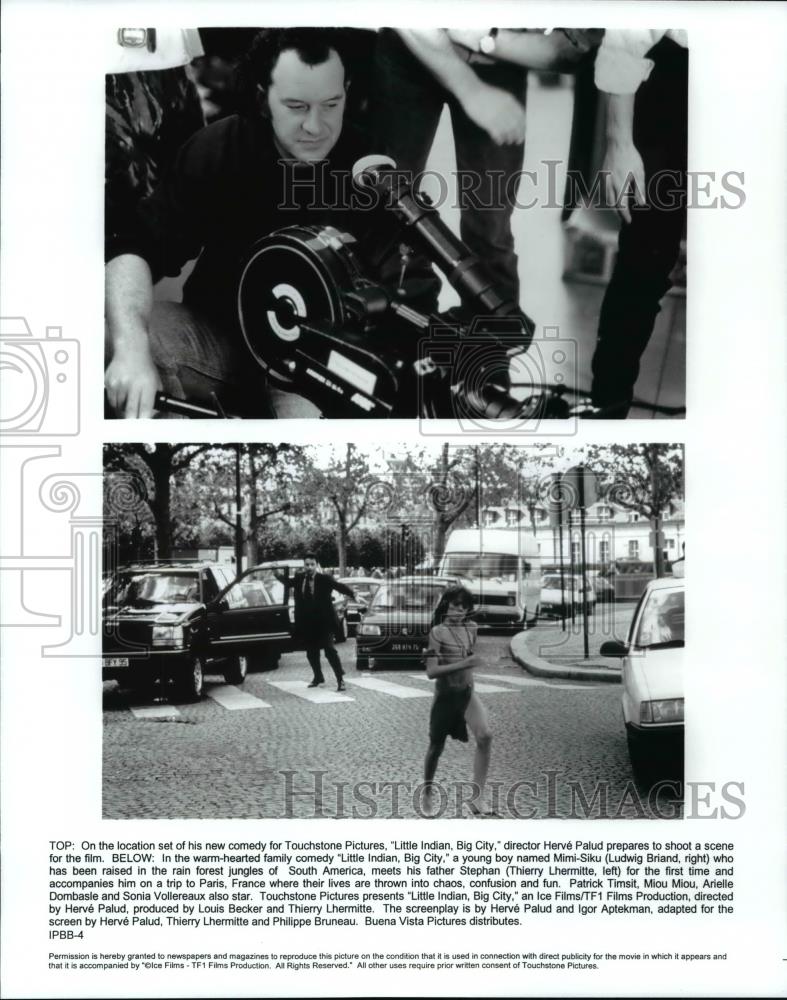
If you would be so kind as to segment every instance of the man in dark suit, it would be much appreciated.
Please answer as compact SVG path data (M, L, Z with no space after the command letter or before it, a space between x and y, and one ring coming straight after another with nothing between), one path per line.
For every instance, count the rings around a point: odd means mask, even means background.
M339 624L331 595L333 589L354 599L355 595L352 590L329 575L317 571L317 560L315 554L307 553L304 558L304 573L296 575L293 586L295 624L295 634L305 645L308 660L313 670L313 679L308 686L315 687L324 683L319 653L323 650L336 678L338 691L345 690L342 665L334 644L334 638L339 630Z

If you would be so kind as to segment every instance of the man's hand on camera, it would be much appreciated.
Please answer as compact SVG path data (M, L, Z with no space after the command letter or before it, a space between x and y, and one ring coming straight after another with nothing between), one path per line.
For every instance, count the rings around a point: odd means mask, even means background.
M526 123L525 108L508 92L492 86L479 83L462 97L462 105L465 112L475 123L488 132L498 145L519 144L524 142Z
M156 391L162 390L162 384L146 342L129 347L117 347L112 359L105 372L105 385L109 404L117 414L126 419L132 418L147 418L153 416Z
M633 142L608 141L606 152L602 168L604 172L608 203L613 205L624 222L630 225L631 221L630 203L646 206L645 189L645 172L642 159Z

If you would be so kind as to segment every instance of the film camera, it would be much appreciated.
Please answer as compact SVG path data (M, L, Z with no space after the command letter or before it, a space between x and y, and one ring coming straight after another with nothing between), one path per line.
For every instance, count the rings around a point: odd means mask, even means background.
M479 259L445 225L427 195L414 191L409 179L389 157L374 155L359 159L353 169L355 183L375 194L397 219L403 246L419 251L439 267L464 302L460 314L426 314L411 307L391 289L368 278L357 254L355 237L330 226L295 225L263 237L253 246L242 268L238 291L238 318L248 349L271 383L310 399L326 417L459 418L518 421L579 417L602 418L611 414L594 408L561 372L550 385L538 360L538 348L528 355L536 326L513 300L506 299ZM156 407L192 417L227 416L224 412L158 394ZM674 415L684 410L644 403L648 409ZM518 370L526 375L512 386L510 372Z
M241 328L249 350L272 383L310 398L329 417L454 417L459 409L480 417L514 416L524 405L509 395L509 370L512 356L528 350L535 326L513 301L505 300L480 261L444 224L427 196L413 191L409 181L388 157L370 156L356 162L353 172L356 184L372 190L396 216L404 244L424 253L443 273L475 315L471 325L453 317L421 313L397 297L397 293L368 278L358 257L354 237L331 227L295 226L274 233L257 242L246 261L239 284L238 307Z

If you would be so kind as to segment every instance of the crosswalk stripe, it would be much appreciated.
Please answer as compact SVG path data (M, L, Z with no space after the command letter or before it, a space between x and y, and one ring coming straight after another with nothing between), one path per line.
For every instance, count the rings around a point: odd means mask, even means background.
M180 712L175 706L169 705L155 705L153 706L129 706L131 712L136 718L143 719L158 719L175 718L180 717Z
M511 693L511 689L493 684L490 684L474 680L474 690L478 693L482 694L489 693ZM410 677L432 683L434 680L429 678L425 675L411 674Z
M402 699L430 697L430 693L412 687L396 684L380 678L363 677L361 678L345 678L346 683L356 686L362 689L371 690L390 695Z
M227 710L241 710L267 708L272 708L270 704L232 685L219 685L207 689L207 696Z
M515 677L492 675L487 675L477 674L476 677L486 680L493 680L497 682L501 682L513 685L517 687L544 686L545 682L543 679L532 677Z
M309 688L304 680L292 681L280 681L268 680L265 682L284 692L317 704L323 704L335 702L351 702L355 700L347 695L324 687Z
M558 679L553 679L559 683L552 683L552 679L548 678L526 677L500 676L496 675L475 675L490 680L501 681L519 687L527 687L536 686L543 687L548 686L552 687L557 686L564 688L584 689L585 685L560 683Z

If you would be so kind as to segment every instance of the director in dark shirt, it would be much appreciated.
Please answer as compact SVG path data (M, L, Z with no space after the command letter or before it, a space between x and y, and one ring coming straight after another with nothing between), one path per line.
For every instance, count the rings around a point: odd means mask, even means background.
M354 161L371 151L361 137L343 124L347 85L340 33L333 29L291 28L260 31L245 63L250 98L248 113L225 118L195 133L180 150L155 193L142 201L131 224L123 231L107 233L106 298L107 365L105 379L108 401L117 414L128 418L152 416L155 391L209 401L214 393L233 413L247 406L246 415L264 415L271 399L263 377L243 343L237 318L237 289L243 257L257 239L277 229L298 224L329 224L350 232L362 243L379 227L377 212L356 212L353 218L343 192ZM184 287L183 303L153 302L153 284L164 276L177 276L185 263L199 257ZM276 416L317 415L299 398L279 391L272 410Z

